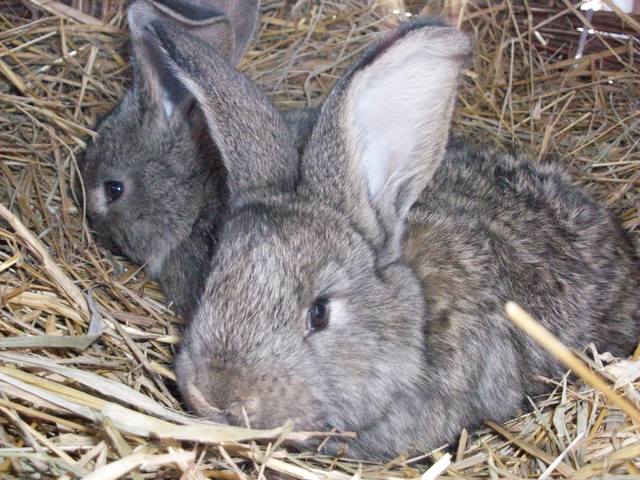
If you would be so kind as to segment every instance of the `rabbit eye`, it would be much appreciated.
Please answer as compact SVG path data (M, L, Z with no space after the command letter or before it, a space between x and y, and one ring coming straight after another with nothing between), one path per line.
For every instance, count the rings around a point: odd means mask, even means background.
M121 196L124 191L124 186L122 182L116 181L105 181L104 186L105 190L107 199L109 203L115 201Z
M307 322L309 330L318 330L324 328L328 325L329 319L329 308L328 303L326 299L321 299L315 301L307 313Z

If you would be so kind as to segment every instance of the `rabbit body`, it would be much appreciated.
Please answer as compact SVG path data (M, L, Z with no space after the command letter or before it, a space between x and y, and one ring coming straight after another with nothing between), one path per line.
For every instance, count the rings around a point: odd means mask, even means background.
M593 342L599 352L629 355L640 338L639 268L630 243L621 233L610 213L572 184L562 170L554 165L534 166L523 158L452 146L430 184L410 211L404 261L376 272L369 246L355 238L348 220L330 209L322 211L286 196L261 202L242 214L222 221L237 233L232 243L223 241L211 274L225 283L210 285L203 296L216 301L205 301L185 339L185 346L176 368L186 401L201 415L241 425L243 406L255 427L271 428L293 418L300 430L316 430L330 426L359 435L348 446L348 455L367 458L389 458L401 453L424 452L457 439L462 429L479 426L483 420L506 421L521 409L529 409L527 397L545 393L550 386L536 377L557 378L566 370L505 317L504 304L515 299L568 346L581 349ZM279 329L289 333L296 320L281 312L303 310L323 280L332 286L322 294L339 298L332 307L332 324L304 345L289 340ZM324 445L329 453L341 450L337 441ZM233 302L233 318L222 315L229 302ZM284 264L293 251L300 266ZM266 209L282 212L260 221ZM237 258L260 258L249 267ZM299 292L291 298L278 287ZM225 342L234 346L229 350L217 347ZM225 408L222 419L214 408Z
M530 337L505 318L504 305L509 299L518 301L567 346L579 349L593 343L599 351L626 357L640 340L640 269L632 247L609 212L578 189L558 165L533 166L526 158L455 145L450 147L438 171L408 215L408 237L405 258L422 285L427 310L421 325L424 342L413 354L423 359L423 370L416 379L416 388L398 392L380 429L366 430L352 446L359 455L383 457L407 450L424 451L456 440L462 429L476 426L486 418L499 422L509 420L518 409L529 409L527 398L546 392L550 387L538 377L558 378L566 369L538 347Z
M199 305L185 331L175 372L184 400L196 413L217 421L260 428L276 427L291 418L300 430L336 429L358 433L348 444L348 454L363 457L385 457L428 450L456 439L463 427L472 427L489 418L499 421L512 417L528 397L546 389L536 376L558 376L564 369L505 318L504 303L516 300L570 347L583 348L593 341L599 350L627 354L639 340L638 292L640 270L632 248L607 211L574 186L559 168L549 165L536 166L519 157L476 151L447 141L459 74L472 49L467 36L436 21L421 19L405 24L370 47L334 88L324 104L301 157L296 153L295 142L275 108L254 85L210 51L204 43L155 21L149 34L170 69L199 102L227 172L228 207L223 214L216 250ZM255 107L248 111L236 107L248 98ZM324 446L333 453L341 447L335 439Z
M237 62L250 40L257 22L259 2L255 0L233 2L226 0L138 0L129 8L129 23L132 35L134 84L117 107L102 120L97 129L97 136L89 145L80 166L85 191L88 219L98 241L110 249L145 267L151 278L157 281L176 312L188 319L196 307L209 271L210 259L215 249L218 224L226 199L225 170L215 143L210 139L202 113L193 98L170 77L154 51L144 40L144 32L149 22L159 18L165 19L173 28L191 32L214 47L230 62ZM284 113L285 120L292 131L300 148L305 143L318 111L312 109L300 109ZM119 191L117 198L111 197L106 187L115 183Z
M115 253L123 254L138 264L145 265L150 276L157 280L178 313L188 315L195 306L204 280L207 276L207 264L215 244L215 233L217 221L224 206L224 173L221 161L216 158L215 146L209 139L206 130L197 131L196 122L200 114L195 110L189 113L192 119L191 125L183 118L166 126L158 125L154 111L138 108L136 94L129 92L117 108L101 122L96 139L89 145L81 165L89 220L97 240ZM117 201L107 203L104 192L104 181L117 178L124 186L124 191Z

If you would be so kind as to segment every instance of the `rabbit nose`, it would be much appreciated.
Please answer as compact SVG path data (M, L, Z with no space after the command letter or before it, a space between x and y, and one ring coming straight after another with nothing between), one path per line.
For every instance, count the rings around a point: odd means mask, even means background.
M224 411L225 410L221 410L217 412L212 414L210 418L211 421L222 425L230 425L229 421L228 412Z
M242 402L236 401L226 404L225 408L216 408L217 406L207 415L208 419L216 423L233 426L245 426L246 422L246 416Z
M201 390L195 384L191 383L186 386L184 393L189 404L196 412L200 416L210 419L215 422L227 425L229 424L228 412L226 408L226 402L214 401L203 394Z

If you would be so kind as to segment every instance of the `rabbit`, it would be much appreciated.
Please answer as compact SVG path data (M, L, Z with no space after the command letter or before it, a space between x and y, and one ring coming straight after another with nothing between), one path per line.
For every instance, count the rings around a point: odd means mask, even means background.
M138 0L131 5L128 16L132 40L134 80L133 86L120 103L99 125L96 138L90 143L79 166L86 194L87 217L97 239L109 249L145 266L150 277L157 280L177 314L187 318L195 306L208 273L209 258L215 246L215 237L226 194L224 167L208 134L202 115L190 94L168 75L162 62L146 49L140 39L146 24L155 19L164 18L173 26L195 34L214 48L233 64L237 63L249 43L258 19L259 0L212 0L189 3L179 0L164 1ZM313 108L287 112L285 116L302 145L317 114Z
M608 210L591 199L556 164L534 165L523 155L502 154L448 141L459 76L473 49L467 35L436 20L419 19L405 23L373 44L336 85L324 103L302 156L297 155L294 139L274 107L260 90L199 40L159 22L150 23L143 39L198 101L227 172L228 207L223 213L217 247L198 307L185 330L175 366L178 385L188 409L215 422L271 429L293 419L298 430L315 431L332 428L357 434L355 439L328 441L322 448L360 458L387 458L426 451L455 440L463 428L472 428L488 418L500 422L512 418L530 397L548 388L534 377L562 375L564 368L505 317L505 302L517 301L569 347L580 349L591 343L616 355L628 355L640 336L640 267L631 244ZM301 447L317 446L311 440Z

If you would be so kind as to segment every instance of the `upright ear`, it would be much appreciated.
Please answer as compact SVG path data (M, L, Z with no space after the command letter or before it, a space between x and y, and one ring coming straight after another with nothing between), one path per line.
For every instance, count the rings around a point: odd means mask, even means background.
M471 42L463 32L432 20L421 19L405 24L371 47L338 83L325 103L302 160L302 191L330 202L347 214L376 247L384 253L383 257L391 261L400 255L405 223L409 210L433 176L445 153L460 71L471 52Z
M252 36L258 18L259 0L136 0L129 9L128 18L134 53L135 86L152 106L161 107L162 120L169 120L177 108L188 105L192 99L181 85L168 72L164 63L148 50L141 39L147 26L155 20L165 20L174 28L184 31L203 40L225 58L236 64L244 52Z
M260 0L194 0L204 6L209 5L222 11L231 24L233 33L233 47L230 58L232 65L237 65L252 39L259 17L259 12ZM209 44L216 46L213 42Z
M146 29L143 38L144 46L166 66L174 82L178 83L195 98L204 114L209 132L220 152L227 171L227 182L232 205L263 198L267 195L280 193L293 190L298 180L298 157L291 134L280 114L260 90L226 61L204 41L176 29L165 21L154 21Z

